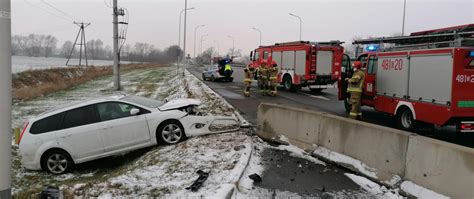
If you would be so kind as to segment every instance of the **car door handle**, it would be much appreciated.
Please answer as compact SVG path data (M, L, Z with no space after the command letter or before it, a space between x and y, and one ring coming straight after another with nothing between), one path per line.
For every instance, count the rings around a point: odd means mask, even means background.
M67 134L69 135L65 135L58 137L62 139L67 138L73 136L71 135Z
M113 126L109 125L106 126L101 129L104 130L105 130L113 128Z

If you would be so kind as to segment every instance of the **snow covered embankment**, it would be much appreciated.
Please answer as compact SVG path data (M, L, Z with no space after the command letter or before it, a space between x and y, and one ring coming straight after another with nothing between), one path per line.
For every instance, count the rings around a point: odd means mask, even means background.
M233 184L241 174L252 149L250 138L240 132L224 134L211 135L192 138L175 146L162 146L123 156L118 158L110 158L105 161L93 162L69 174L58 176L54 176L44 172L28 171L21 168L17 147L13 149L15 165L13 169L14 193L18 196L34 193L48 185L60 186L67 196L92 197L189 197L207 197L215 195L221 184ZM144 96L160 100L182 98L199 98L203 103L198 109L202 115L221 115L239 117L236 110L193 76L188 73L183 77L175 76L173 68L161 68L136 71L124 74L123 79L124 93ZM16 126L20 126L27 118L32 117L59 104L66 104L102 96L120 94L109 90L105 87L111 87L111 78L103 78L77 87L71 90L62 92L30 101L15 104L13 121ZM205 182L201 190L195 193L184 189L192 184L197 177L196 170L202 170L210 173L209 179Z

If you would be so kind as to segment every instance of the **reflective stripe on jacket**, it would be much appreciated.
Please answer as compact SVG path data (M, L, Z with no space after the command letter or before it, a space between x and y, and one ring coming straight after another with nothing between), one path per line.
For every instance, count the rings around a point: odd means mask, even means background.
M353 74L352 78L349 79L349 83L347 91L350 92L362 92L362 90L365 80L365 74L363 71L359 70Z

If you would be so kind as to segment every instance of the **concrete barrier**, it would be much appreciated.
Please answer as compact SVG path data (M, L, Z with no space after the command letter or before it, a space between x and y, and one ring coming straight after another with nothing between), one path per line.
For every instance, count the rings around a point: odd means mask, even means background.
M396 175L403 176L404 172L405 162L410 133L405 132L368 123L353 120L333 115L325 114L320 123L320 134L318 145L328 149L351 157L361 161L370 167L376 169L377 178L381 181L391 181Z
M257 124L257 134L261 137L268 140L278 140L280 135L285 135L290 143L304 149L313 150L320 146L330 150L353 158L361 161L369 167L375 169L377 181L387 185L393 185L393 180L399 176L406 180L445 195L457 198L474 198L474 149L460 146L416 135L411 133L336 116L326 113L263 103L259 106ZM357 170L346 165L342 165L357 172ZM373 176L365 176L373 179Z
M257 114L257 123L258 135L262 138L268 140L274 140L278 141L278 135L284 135L290 139L292 144L306 150L314 150L318 142L320 121L322 120L322 113L316 113L313 111L309 111L295 108L266 104L260 104Z
M409 142L404 179L411 181L419 185L445 195L455 198L471 199L474 198L474 149L461 146L421 136L411 136Z

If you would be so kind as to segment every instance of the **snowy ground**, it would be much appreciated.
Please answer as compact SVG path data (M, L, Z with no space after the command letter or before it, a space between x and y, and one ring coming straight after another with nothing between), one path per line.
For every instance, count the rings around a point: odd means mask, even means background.
M57 176L40 171L28 171L21 167L20 159L17 146L13 144L13 166L12 170L13 192L19 197L29 197L32 193L36 193L47 185L53 185L60 186L67 196L85 196L106 197L122 196L137 197L141 196L146 197L164 196L168 197L193 196L197 197L213 195L221 183L231 183L238 180L243 169L238 167L244 159L246 153L250 154L251 146L251 139L242 132L234 132L225 134L204 136L190 139L175 146L163 146L139 150L123 156L108 158L79 165L73 173ZM234 108L224 101L192 75L186 72L184 77L176 75L175 67L165 67L165 68L147 69L128 72L122 76L124 90L120 92L112 91L111 87L112 77L107 77L88 82L75 88L57 93L33 100L14 104L13 113L13 125L18 128L29 118L39 114L58 105L67 104L88 99L125 93L143 96L160 100L182 98L199 98L203 103L198 109L203 115L218 115L233 116L241 118ZM184 188L190 185L199 176L195 173L198 169L211 173L203 188L198 192L192 193Z

